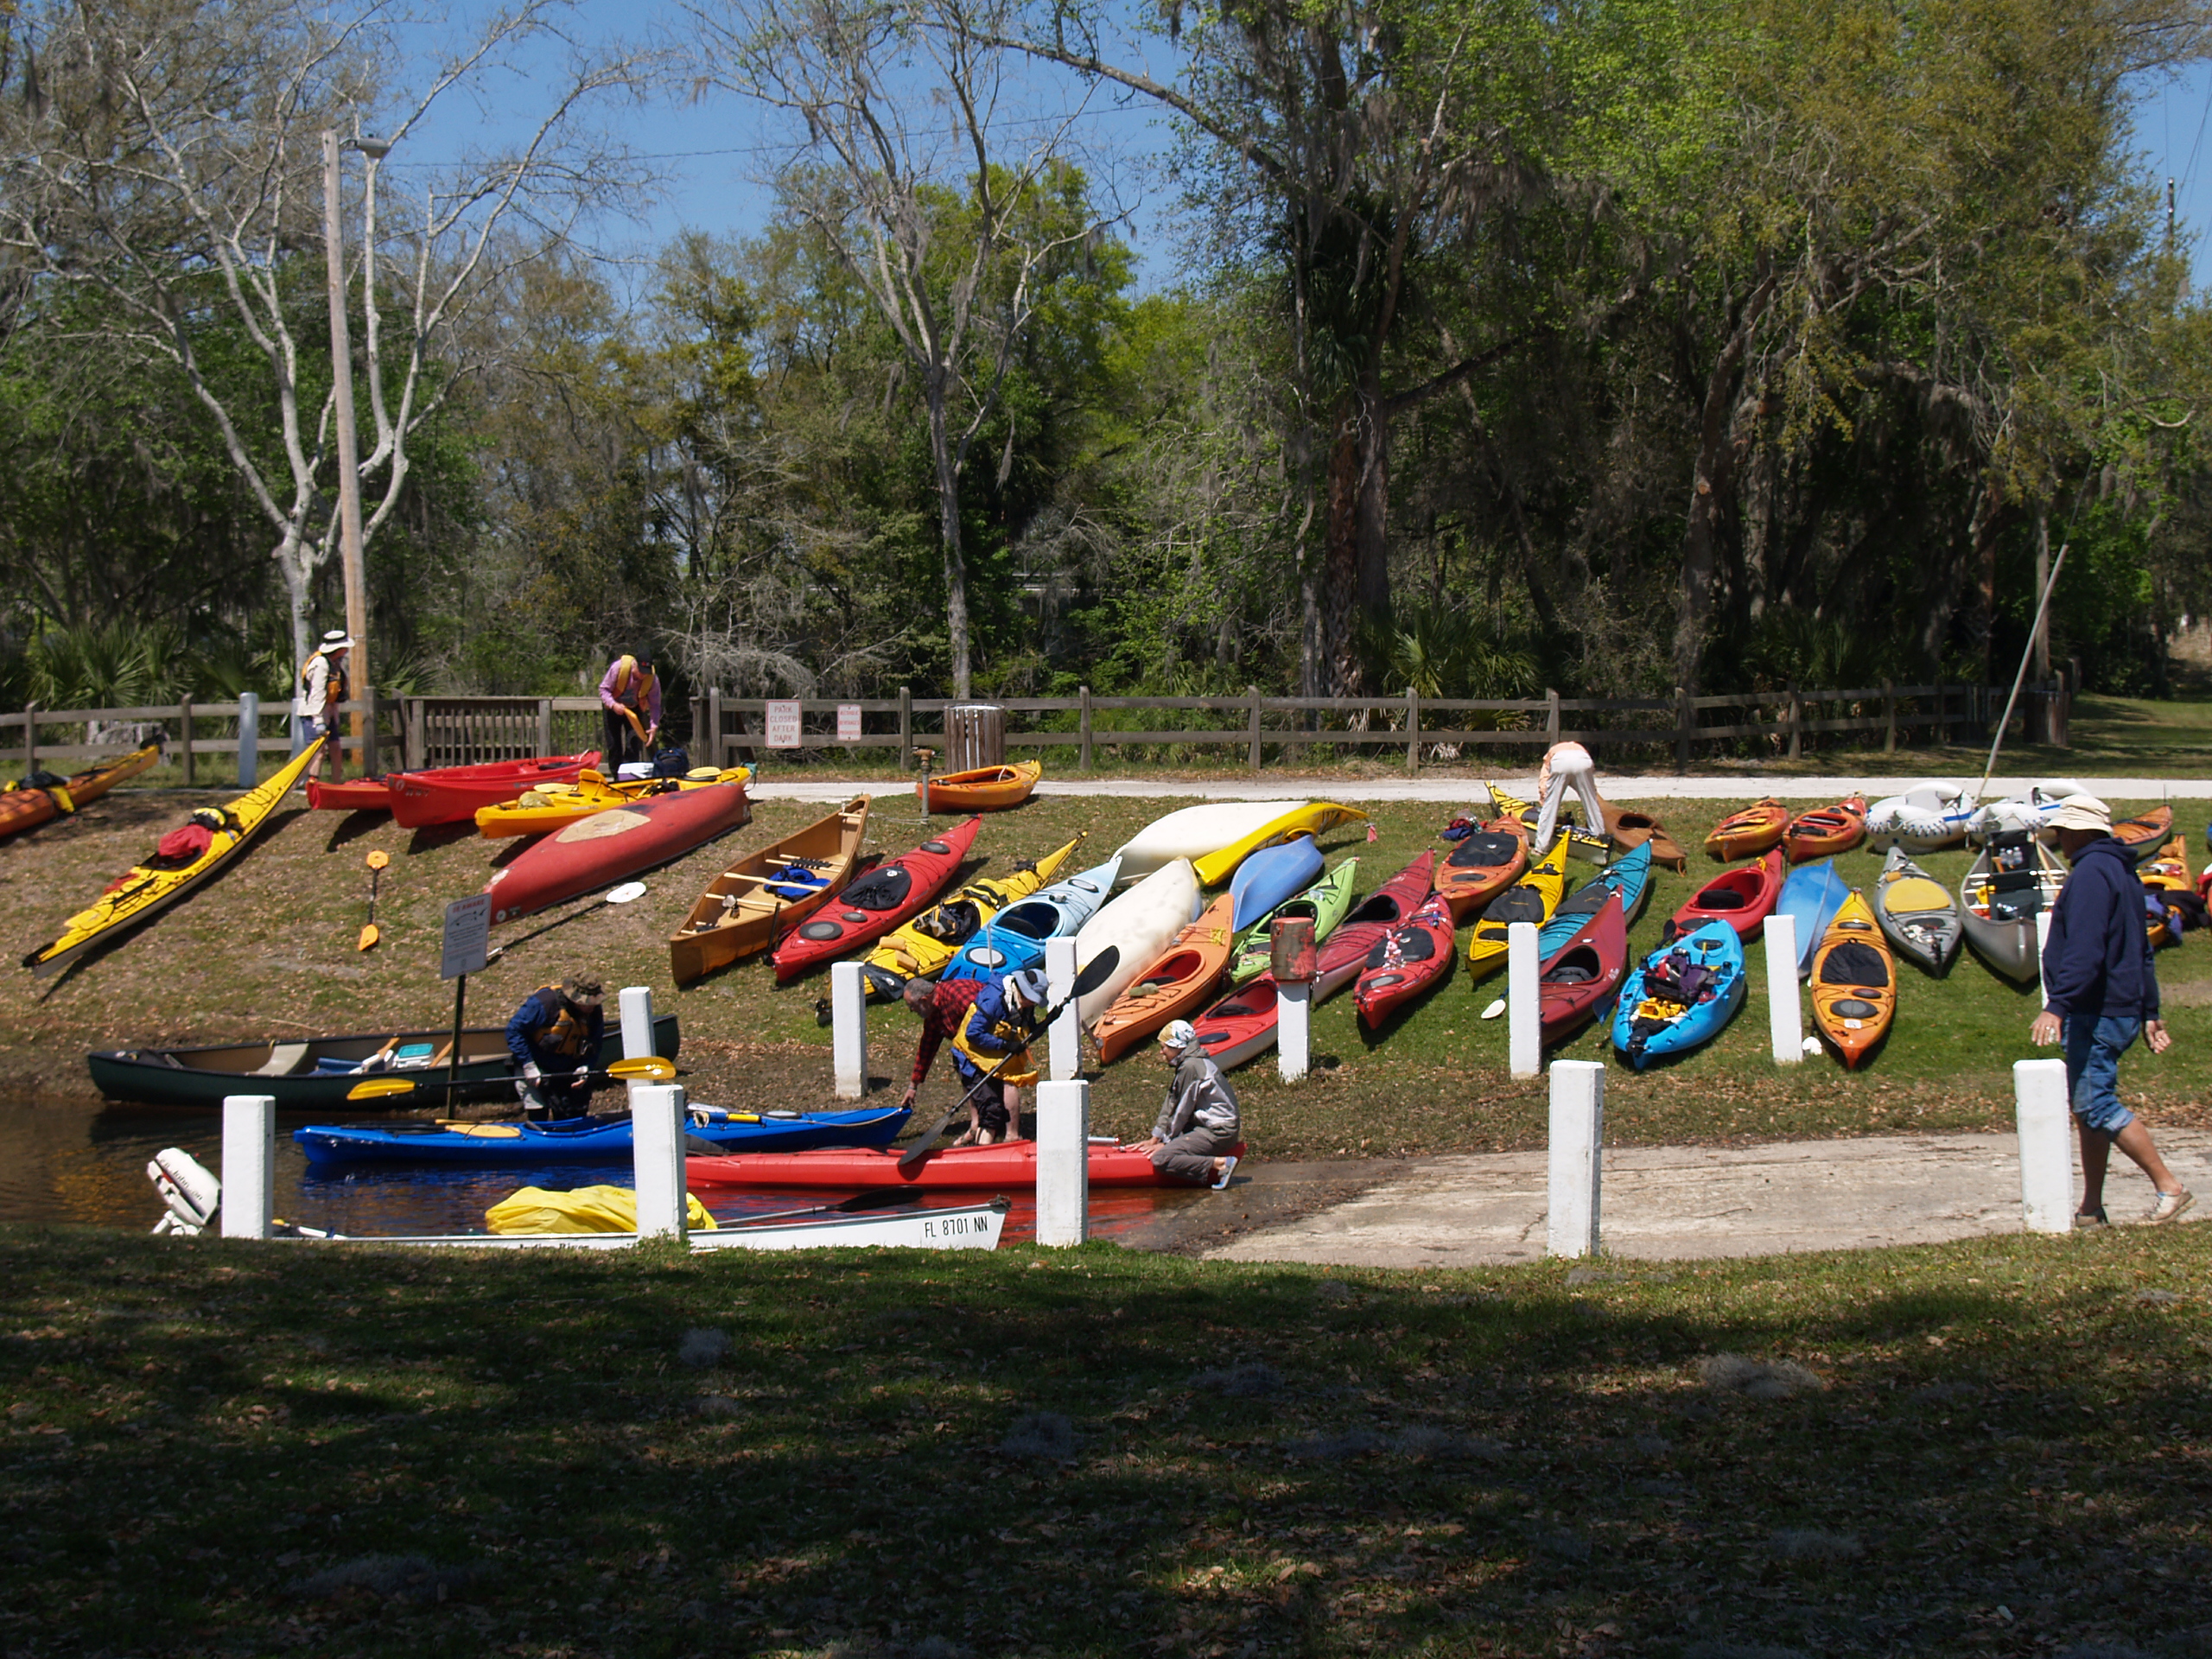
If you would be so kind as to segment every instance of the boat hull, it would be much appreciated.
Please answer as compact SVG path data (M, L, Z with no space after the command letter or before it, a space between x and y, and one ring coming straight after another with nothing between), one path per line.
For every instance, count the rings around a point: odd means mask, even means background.
M734 783L650 798L590 817L534 842L493 874L482 890L493 898L493 924L512 920L569 900L680 858L751 821L746 787Z
M956 953L1001 912L1049 884L1080 844L1080 836L1038 861L1034 867L1001 877L977 877L951 896L886 936L870 952L863 964L864 993L870 1001L898 999L909 978L938 975Z
M1540 1039L1546 1046L1561 1041L1589 1020L1618 992L1626 970L1627 924L1619 892L1610 892L1595 914L1586 918L1569 940L1541 964Z
M870 944L931 906L969 855L980 828L980 817L973 818L876 868L844 890L836 904L825 906L815 917L787 932L774 949L773 963L779 982L786 982L811 969Z
M617 1161L635 1156L632 1119L620 1114L547 1124L503 1122L455 1124L419 1122L401 1124L304 1126L292 1133L309 1164L317 1166L363 1165L514 1166ZM912 1114L904 1107L818 1113L759 1114L705 1111L695 1107L686 1124L686 1135L732 1152L781 1153L830 1147L882 1147L897 1139Z
M1665 940L1682 936L1711 921L1725 921L1746 942L1758 934L1778 901L1788 870L1780 849L1774 849L1753 864L1722 873L1706 883L1671 917L1662 936Z
M1703 846L1709 855L1725 862L1761 855L1783 842L1790 816L1779 802L1770 798L1725 818L1707 836Z
M1897 953L1939 977L1946 974L1964 943L1959 906L1951 893L1910 859L1902 847L1891 848L1877 884L1874 903L1876 921Z
M1193 861L1200 885L1211 887L1230 879L1255 854L1303 836L1317 837L1330 830L1369 819L1365 811L1332 803L1320 802L1300 804L1230 844Z
M1138 977L1099 1019L1094 1029L1103 1063L1111 1063L1173 1019L1194 1017L1219 982L1230 956L1234 936L1229 924L1234 899L1223 893L1195 920L1182 930L1167 950L1141 971Z
M1296 799L1263 802L1217 802L1181 809L1154 820L1117 849L1122 859L1121 879L1132 883L1179 857L1197 861L1261 830L1289 812L1314 804Z
M941 976L951 980L990 980L1042 964L1046 938L1075 936L1104 903L1116 880L1119 855L1115 859L1060 881L1007 907L955 955Z
M1624 929L1634 925L1648 897L1652 855L1647 842L1623 854L1560 904L1538 935L1538 960L1546 963L1569 944L1593 916L1601 911L1609 896L1621 899Z
M1077 1018L1086 1027L1100 1019L1169 944L1199 917L1203 903L1195 871L1187 861L1177 860L1104 903L1075 934L1076 963L1078 979L1110 950L1115 964L1100 982L1079 999Z
M1809 974L1815 952L1838 912L1850 894L1850 888L1830 860L1796 868L1784 882L1775 908L1777 914L1789 915L1796 922L1799 977Z
M669 938L671 975L678 987L772 947L778 940L838 897L852 878L866 835L871 798L859 795L838 810L739 860L711 880L679 931ZM779 888L772 877L797 867L819 878L820 885L800 889L788 882Z
M1801 863L1850 851L1866 839L1867 804L1865 797L1853 795L1831 806L1801 814L1789 822L1783 842L1791 863Z
M926 813L978 812L1006 810L1020 805L1030 797L1042 776L1042 762L1030 761L945 774L916 785L918 798L925 799Z
M2064 880L2064 868L2039 840L2024 833L2018 836L1999 836L1983 848L1960 885L1959 915L1967 943L1996 972L2021 984L2038 979L2040 966L2035 915L2055 902ZM2015 853L2019 856L2019 868L2004 868Z
M113 787L151 766L162 755L162 745L153 744L74 774L60 785L10 789L0 792L0 838L27 831L60 817L72 814Z
M514 799L537 784L576 782L583 768L598 765L601 752L592 751L576 754L388 774L384 779L395 823L404 828L421 828L451 823L472 822L481 807Z
M1037 1142L1020 1141L992 1146L938 1149L905 1170L896 1151L830 1150L797 1153L687 1157L687 1185L754 1187L784 1190L871 1190L893 1186L927 1190L1032 1189L1036 1182ZM1165 1178L1153 1166L1148 1154L1096 1143L1089 1148L1089 1185L1093 1187L1181 1186L1191 1185ZM1245 1144L1238 1142L1228 1155L1243 1156Z

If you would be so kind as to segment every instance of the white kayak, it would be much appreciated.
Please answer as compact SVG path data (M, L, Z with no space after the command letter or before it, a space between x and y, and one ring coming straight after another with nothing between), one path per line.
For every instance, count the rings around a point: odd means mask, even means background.
M1001 1198L980 1205L756 1224L736 1222L710 1230L690 1230L687 1241L693 1250L730 1249L778 1250L811 1248L996 1249L1008 1205ZM304 1235L321 1242L384 1246L491 1249L627 1249L641 1242L635 1232L562 1233L373 1236L368 1236Z
M1230 801L1208 803L1179 810L1152 822L1119 849L1122 859L1121 880L1127 884L1141 879L1179 858L1195 861L1262 830L1285 815L1313 804L1300 799L1258 802Z
M1916 785L1904 792L1876 802L1867 810L1867 848L1881 853L1900 845L1911 854L1932 852L1961 843L1978 804L1974 797L1959 785L1933 781Z
M1179 857L1101 906L1076 934L1077 977L1109 949L1118 953L1115 967L1102 982L1081 998L1077 1018L1086 1027L1095 1022L1199 913L1203 906L1197 875L1190 860Z

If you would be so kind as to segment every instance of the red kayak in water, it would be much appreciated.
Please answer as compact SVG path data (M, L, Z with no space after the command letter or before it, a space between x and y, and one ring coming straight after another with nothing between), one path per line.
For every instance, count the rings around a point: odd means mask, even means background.
M969 853L981 825L980 816L877 867L853 881L810 918L785 933L775 946L772 959L778 982L786 982L813 967L858 950L912 918L934 902Z
M493 923L510 920L596 890L677 859L751 820L748 799L744 784L712 785L634 801L573 822L564 829L540 838L493 874L482 890L493 897Z
M583 753L387 774L385 782L395 822L401 827L417 828L449 823L471 822L479 808L516 799L531 788L542 784L575 783L582 769L598 765L600 751Z
M904 1185L921 1189L1033 1189L1036 1180L1036 1142L1019 1141L986 1147L950 1147L933 1152L910 1169L900 1169L899 1149L834 1148L798 1152L690 1156L685 1160L686 1183L691 1186L738 1186L777 1189L874 1189ZM1089 1184L1094 1187L1183 1186L1190 1184L1166 1179L1154 1168L1148 1154L1096 1142L1089 1149ZM1226 1154L1241 1158L1246 1147L1240 1141Z

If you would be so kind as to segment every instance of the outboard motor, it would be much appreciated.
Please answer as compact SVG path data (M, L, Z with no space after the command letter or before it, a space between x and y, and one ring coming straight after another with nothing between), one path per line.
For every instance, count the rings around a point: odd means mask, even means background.
M162 1150L147 1166L148 1176L168 1206L168 1213L163 1215L152 1230L155 1234L198 1235L213 1224L220 1202L220 1183L217 1177L182 1149L172 1147Z

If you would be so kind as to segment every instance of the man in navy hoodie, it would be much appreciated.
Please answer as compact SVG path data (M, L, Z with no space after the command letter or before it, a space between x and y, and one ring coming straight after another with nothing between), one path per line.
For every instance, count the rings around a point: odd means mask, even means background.
M2055 906L2042 960L2044 1007L2031 1026L2031 1039L2040 1046L2064 1039L2069 1101L2079 1124L2085 1188L2075 1219L2077 1228L2104 1225L2103 1187L2111 1147L2115 1144L2152 1179L2158 1198L2147 1220L2155 1224L2173 1221L2194 1202L2163 1162L2146 1128L2120 1103L2116 1087L2119 1059L2140 1032L2153 1055L2164 1052L2171 1041L2159 1017L2159 992L2148 937L2142 888L2128 849L2110 836L2110 809L2101 799L2084 794L2066 798L2050 821L2073 868Z

